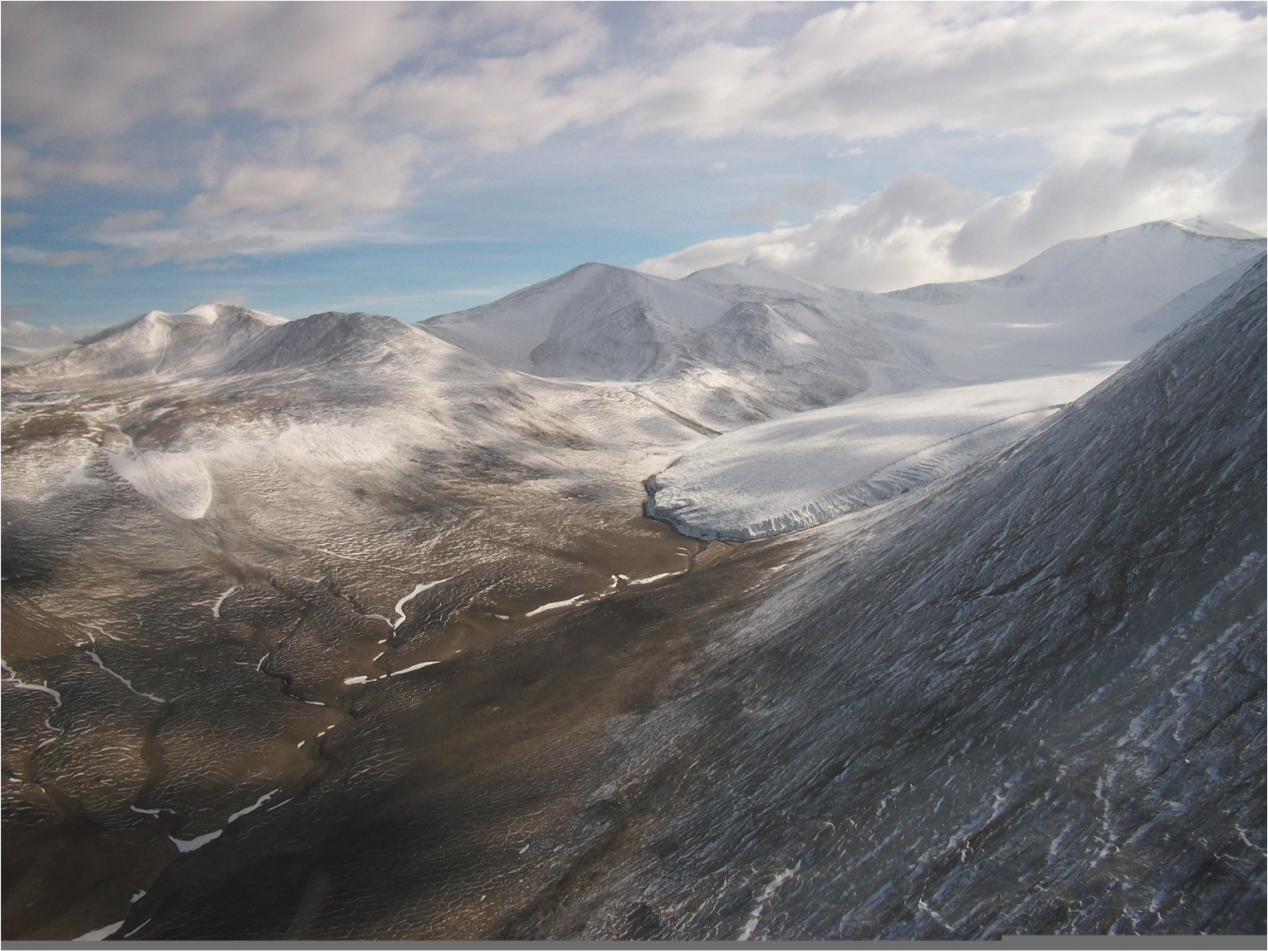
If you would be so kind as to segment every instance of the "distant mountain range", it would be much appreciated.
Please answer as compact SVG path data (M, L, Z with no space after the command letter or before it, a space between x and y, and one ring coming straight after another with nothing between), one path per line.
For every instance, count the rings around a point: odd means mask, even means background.
M1176 325L1169 302L1188 293L1180 310L1195 312L1240 276L1242 266L1264 251L1264 238L1200 220L1188 222L1155 222L1100 237L1063 242L1007 274L981 281L927 285L881 295L820 287L757 267L721 266L672 281L600 265L586 265L485 306L432 318L421 326L503 366L550 378L639 382L675 409L718 428L834 403L863 392L879 393L951 382L984 382L1086 368L1092 362L1129 360Z

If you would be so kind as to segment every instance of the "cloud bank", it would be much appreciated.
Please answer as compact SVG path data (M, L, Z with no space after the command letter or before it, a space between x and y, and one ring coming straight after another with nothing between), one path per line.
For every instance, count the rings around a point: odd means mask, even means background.
M1246 227L1263 227L1265 20L1260 5L1038 4L862 4L846 7L787 4L256 4L8 4L3 7L3 183L7 223L40 219L44 202L70 194L121 196L116 202L93 200L73 231L82 246L55 250L5 243L10 260L56 265L145 266L169 260L197 267L234 257L401 237L401 216L478 156L524 153L557 135L632 149L651 139L690 142L830 138L847 146L906 135L964 133L1041 141L1052 157L1052 171L1030 188L1007 195L979 195L911 168L902 170L885 190L854 205L838 204L849 182L794 185L778 196L756 195L734 215L766 222L771 231L708 242L644 264L666 274L726 253L879 287L934 261L949 275L989 268L1058 237L1187 212L1230 217ZM1236 167L1211 167L1218 137L1249 128L1249 147ZM821 209L813 221L798 228L776 226L786 210Z
M1143 133L1117 154L1104 154L1076 163L1063 163L1029 188L990 199L955 187L930 173L916 172L901 176L880 193L857 205L841 204L820 212L807 224L706 241L672 254L642 261L638 270L675 279L700 269L728 263L758 263L816 283L882 292L926 282L974 279L1007 271L1059 241L1111 231L1150 220L1212 217L1264 233L1266 164L1265 149L1268 132L1262 115L1252 123L1244 139L1240 162L1226 171L1207 170L1208 150L1192 139L1159 130Z

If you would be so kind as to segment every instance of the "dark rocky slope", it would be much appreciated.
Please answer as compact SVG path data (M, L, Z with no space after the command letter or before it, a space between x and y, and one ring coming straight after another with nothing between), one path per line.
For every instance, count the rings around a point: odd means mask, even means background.
M1264 933L1265 876L1265 300L1263 260L1233 289L1026 443L891 513L828 526L833 544L717 647L719 658L683 679L679 697L621 735L629 783L608 796L615 803L647 802L644 776L656 774L655 819L589 879L512 923L505 935L817 938L981 938L1019 932Z

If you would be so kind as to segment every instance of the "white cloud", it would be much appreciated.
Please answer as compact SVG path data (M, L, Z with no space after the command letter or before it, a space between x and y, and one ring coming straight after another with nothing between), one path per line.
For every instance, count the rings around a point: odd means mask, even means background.
M304 226L317 228L398 207L409 199L415 166L425 151L414 136L405 135L381 142L359 142L332 125L278 138L265 157L218 161L213 158L203 167L204 190L185 207L190 220L205 222L253 217L289 227Z
M105 233L125 231L123 232L149 227L162 219L164 214L160 211L151 209L143 211L125 213L107 218L99 226L100 231Z
M768 16L797 15L794 11L797 5L784 2L675 2L648 4L643 10L648 19L647 46L663 52L690 49L699 44L702 36L727 39L731 42L742 43L754 21Z
M759 220L773 226L781 220L787 207L795 207L815 211L837 204L841 197L841 190L836 184L828 179L821 177L788 181L778 193L763 198L754 203L733 208L729 217L734 221Z
M1063 164L1030 188L990 199L955 188L927 172L906 175L860 205L843 205L819 214L807 225L703 242L670 255L641 262L638 269L674 279L701 268L728 263L760 263L814 282L867 290L889 290L924 282L969 279L1005 272L1059 241L1102 233L1150 220L1213 216L1261 233L1264 227L1265 123L1261 116L1246 135L1243 160L1235 169L1219 175L1203 169L1210 152L1199 142L1152 130L1125 144L1118 155L1093 157L1080 164Z
M40 308L12 307L3 307L2 338L5 345L11 347L42 349L66 345L72 341L72 335L59 327L38 327L27 323L18 318Z
M882 192L859 205L842 205L821 213L807 225L703 242L671 255L641 262L639 270L675 279L699 269L727 263L757 263L818 283L862 289L890 289L923 280L928 273L947 275L964 271L949 264L947 247L980 196L955 188L933 174L919 172L900 177Z
M1240 226L1262 233L1268 229L1265 211L1268 204L1268 122L1262 114L1251 126L1246 135L1243 145L1243 157L1240 163L1220 179L1219 184L1223 208L1215 212Z
M1194 141L1227 133L1264 109L1265 19L1221 5L1075 4L865 4L826 10L819 5L717 4L614 8L557 4L8 4L3 7L4 194L17 202L76 185L170 193L163 210L179 237L161 245L175 255L253 253L339 239L381 232L387 219L472 155L526 149L568 129L636 145L645 134L689 139L830 136L858 155L862 142L926 129L1031 136L1048 144L1057 166L1032 192L1001 198L961 235L948 238L949 220L927 225L923 206L889 225L885 209L918 179L903 179L889 200L824 213L803 232L825 248L842 239L857 258L883 260L882 247L912 255L948 252L965 266L1000 255L989 246L1007 232L1026 242L1086 225L1110 203L1115 217L1133 209L1207 200L1234 209L1255 201L1254 157L1216 184L1193 169ZM774 223L792 203L813 209L832 199L779 194L757 201L747 212ZM767 237L804 266L817 259L782 231ZM1135 150L1124 160L1123 135L1136 136ZM145 226L136 226L132 244L144 244Z
M4 187L6 199L32 199L52 189L87 184L188 196L168 212L179 227L156 246L153 233L137 229L130 243L164 248L178 260L311 246L315 242L381 233L385 216L410 205L429 179L453 166L461 150L498 151L530 145L589 113L579 100L552 92L557 77L586 65L607 35L592 13L563 5L460 6L334 3L4 7L4 87Z
M460 71L438 75L419 74L381 85L368 96L368 107L445 144L457 144L485 152L509 151L536 143L569 126L604 117L604 103L573 93L567 76L589 65L606 38L606 31L595 25L581 25L543 47L512 56L479 57Z
M403 56L426 44L432 10L395 4L262 4L15 5L4 8L4 104L6 120L22 128L33 142L110 139L154 118L196 120L223 110L247 110L267 119L312 119L347 108Z
M1149 132L1137 139L1125 154L1112 157L1094 157L1078 165L1062 164L1033 188L995 199L975 211L950 245L950 258L956 264L990 266L1017 263L1061 240L1104 232L1150 220L1189 217L1211 212L1213 203L1212 179L1199 169L1210 153L1201 145L1163 133Z
M855 140L896 135L927 126L1040 136L1073 153L1117 126L1144 124L1179 111L1207 115L1243 115L1263 108L1264 19L1244 19L1235 11L1213 5L1164 7L1139 4L1056 4L1033 7L1009 4L864 4L814 17L791 39L767 47L745 48L727 43L707 43L647 76L626 110L633 128L670 130L699 139L744 134L794 136L815 133Z

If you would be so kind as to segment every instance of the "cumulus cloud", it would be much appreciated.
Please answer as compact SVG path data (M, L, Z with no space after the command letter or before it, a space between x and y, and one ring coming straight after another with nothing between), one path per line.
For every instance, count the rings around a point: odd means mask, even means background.
M107 244L147 245L149 253L115 258L120 263L291 249L331 240L373 239L388 214L409 206L430 177L453 163L461 151L504 151L535 143L573 121L590 118L594 107L554 89L555 76L579 69L595 56L607 33L592 12L572 6L364 4L16 5L4 9L4 198L30 200L54 189L86 185L169 193L181 204L167 208L181 236L139 229L125 241L116 221L100 235Z
M841 205L821 213L806 225L702 242L670 255L642 261L639 270L675 279L699 269L727 263L760 263L813 282L869 290L890 290L922 282L971 279L1007 271L1059 241L1102 233L1147 221L1213 215L1262 234L1265 204L1265 119L1261 116L1246 135L1242 162L1226 173L1214 174L1204 168L1210 154L1206 145L1165 132L1148 131L1116 153L1061 165L1030 188L995 198L958 189L928 172L905 175L860 205Z
M1266 230L1265 210L1268 205L1268 187L1268 122L1262 114L1253 123L1244 140L1242 160L1220 180L1220 196L1224 207L1216 212L1242 226L1261 233Z
M647 260L637 266L642 271L676 279L699 269L727 263L760 264L813 282L862 289L885 289L906 286L933 272L945 275L955 270L948 262L948 246L981 196L954 187L931 173L917 172L900 177L882 192L858 205L841 205L819 214L807 225L703 242L666 257Z
M42 350L65 346L93 331L95 327L76 327L72 332L55 325L47 326L36 326L23 321L22 317L38 315L44 309L39 305L3 305L0 323L0 338L6 347L34 350Z
M1065 238L1088 236L1156 218L1181 219L1211 212L1217 203L1212 178L1200 169L1210 154L1205 146L1167 133L1150 132L1138 138L1123 155L1092 158L1080 164L1062 164L1033 188L998 198L977 209L962 227L949 248L952 263L987 267L1017 263Z
M788 181L779 192L765 197L752 204L738 206L732 209L729 216L733 221L758 220L773 226L779 222L788 208L794 207L816 211L838 203L841 197L841 189L832 181L823 177Z
M799 22L807 18L804 5L780 1L770 2L719 3L703 2L659 3L631 6L631 11L646 21L642 29L633 31L633 40L641 46L662 52L678 52L696 47L704 36L739 44L751 45L769 42L783 31L779 28L791 21Z
M1260 109L1263 99L1264 21L1244 18L1237 11L1215 6L1160 8L1135 4L1058 4L1036 7L1008 4L863 4L813 17L789 40L761 48L708 42L647 77L628 104L628 123L635 128L673 130L689 136L708 138L744 134L795 136L814 133L857 139L895 135L929 126L1040 136L1073 153L1117 126L1139 125L1175 112L1240 115Z

